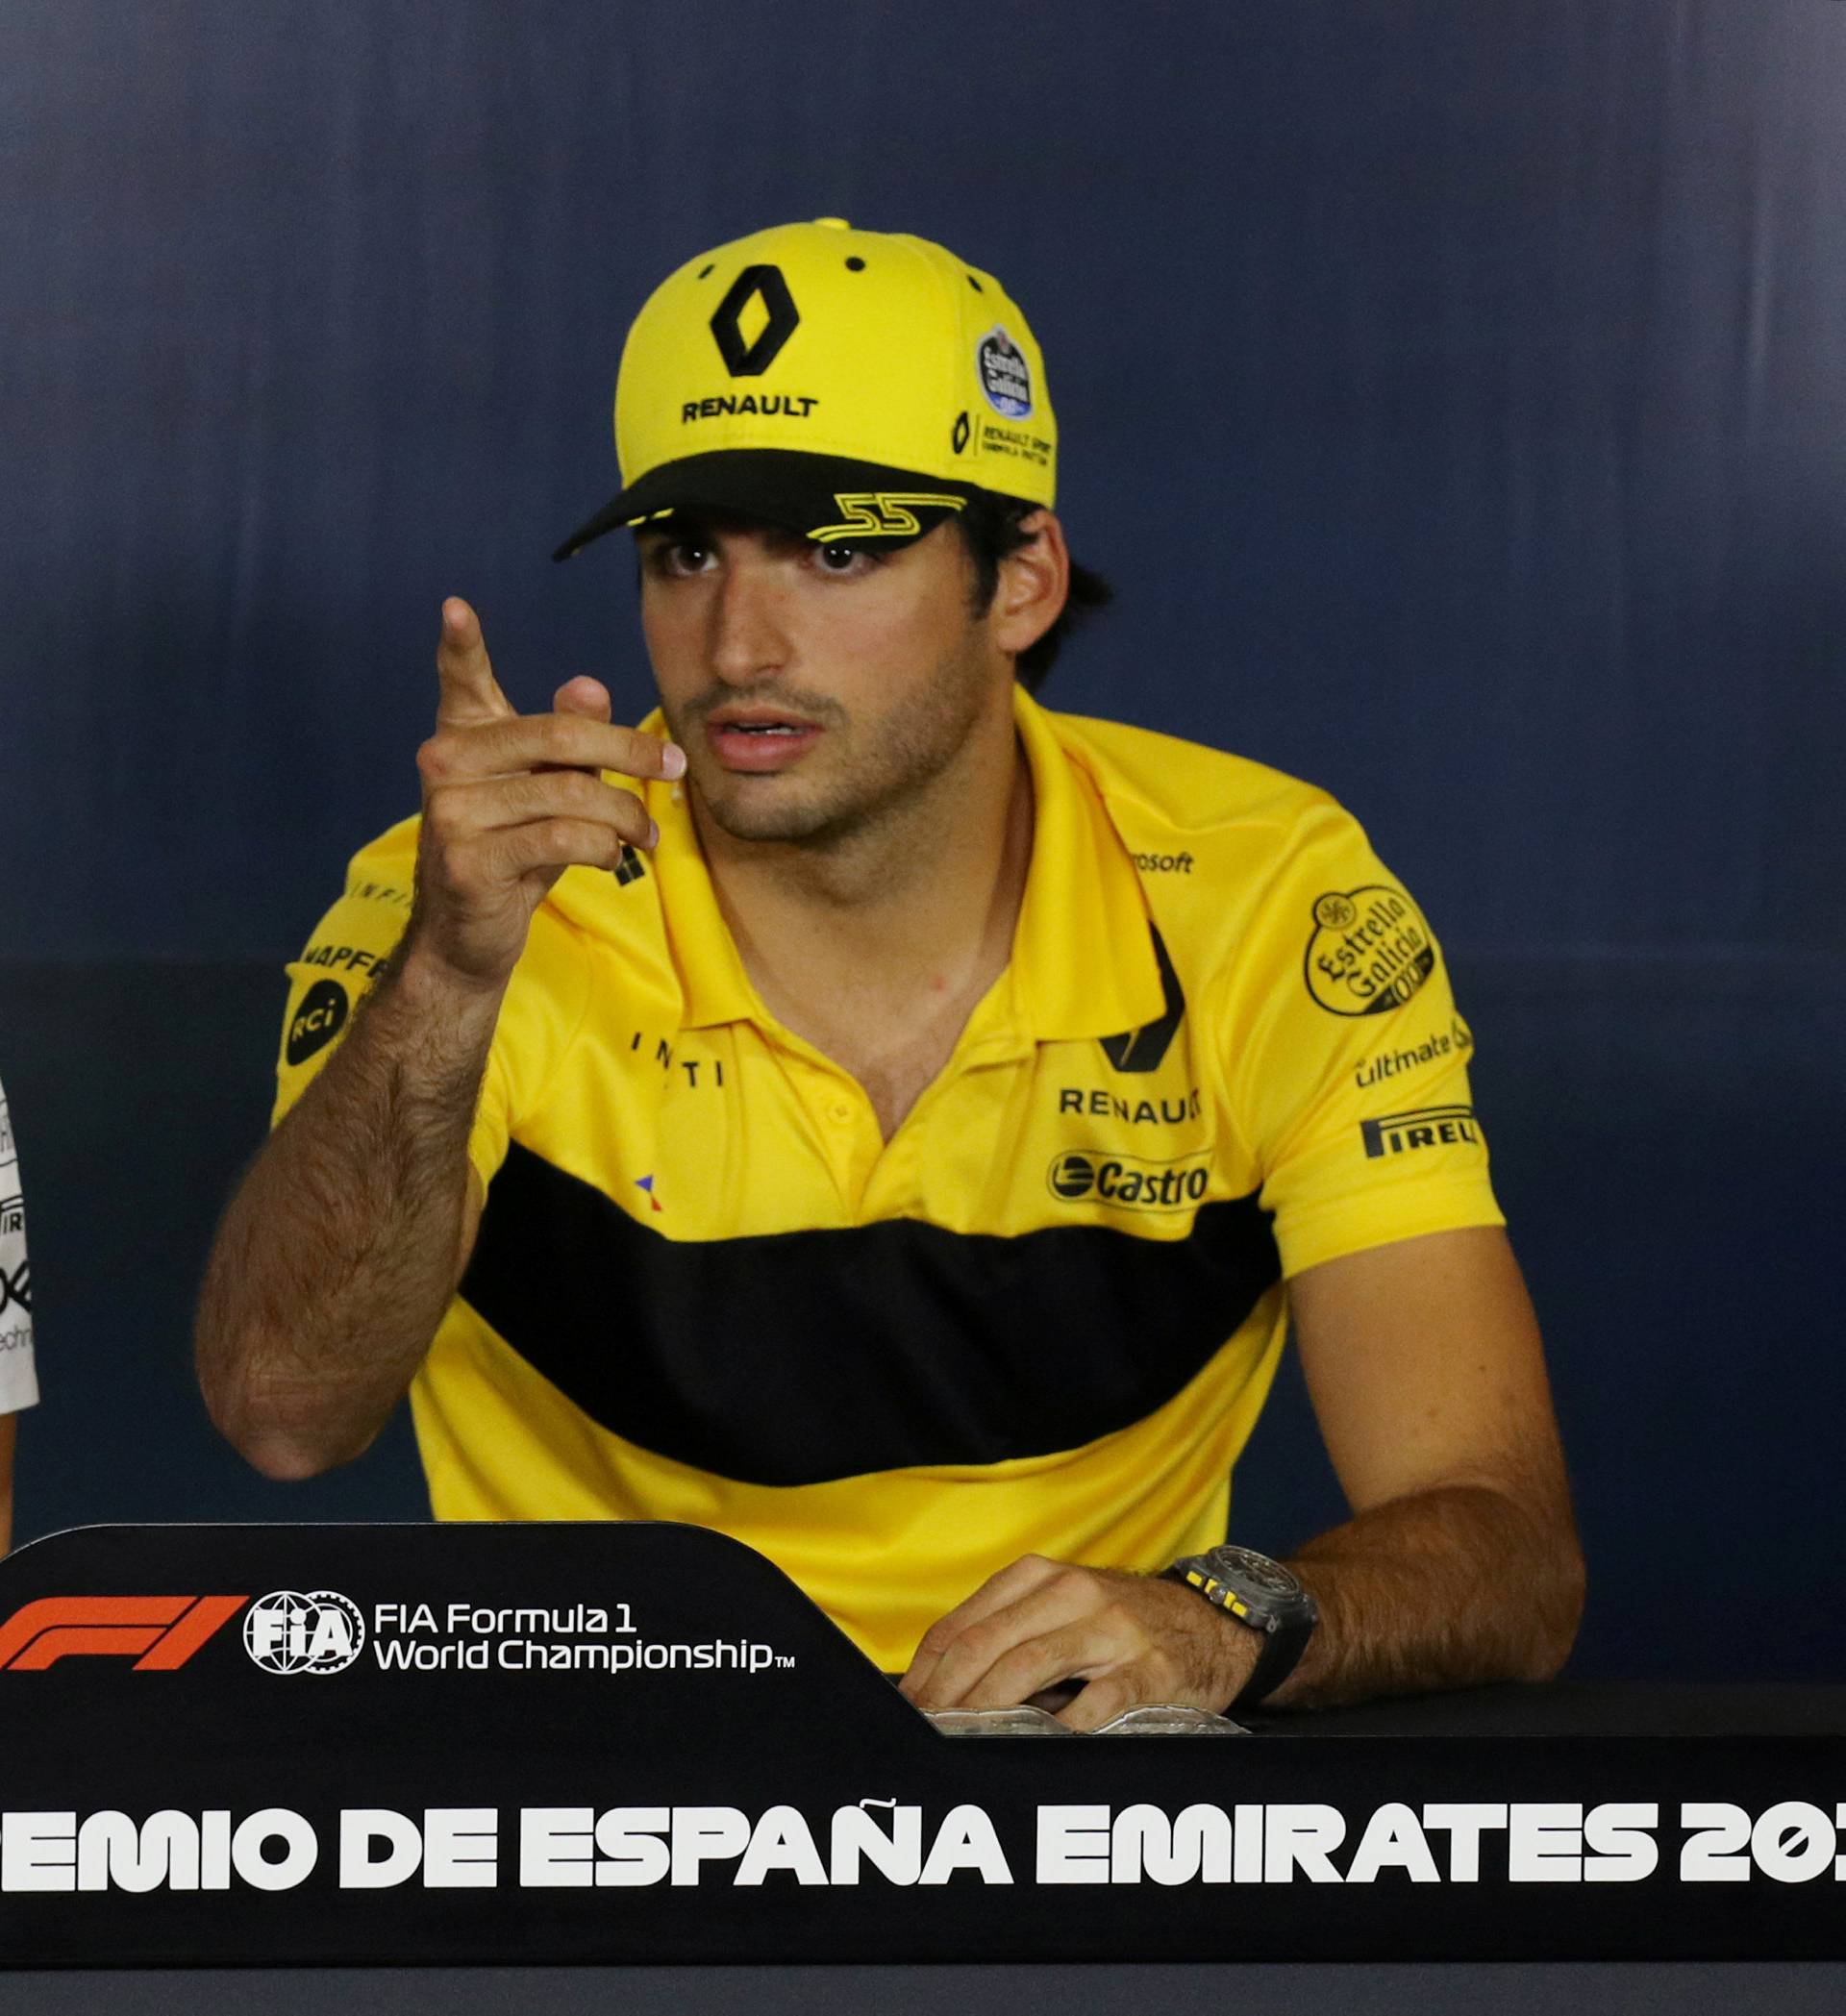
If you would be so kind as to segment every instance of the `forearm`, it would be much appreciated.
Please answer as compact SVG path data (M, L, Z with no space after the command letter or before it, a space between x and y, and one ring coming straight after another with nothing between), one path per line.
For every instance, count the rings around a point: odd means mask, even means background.
M408 948L401 964L363 1006L345 1042L276 1132L249 1171L225 1214L207 1270L197 1328L197 1367L208 1408L222 1432L260 1469L277 1478L308 1476L357 1456L369 1444L407 1386L436 1332L460 1272L468 1182L467 1141L499 1005L499 992L462 992L432 979Z
M1304 1546L1289 1561L1318 1604L1322 1618L1295 1673L1269 1699L1269 1706L1327 1706L1379 1696L1501 1681L1548 1680L1561 1666L1574 1639L1583 1605L1584 1566L1567 1503L1547 1496L1524 1501L1488 1486L1456 1485L1416 1493L1377 1506Z

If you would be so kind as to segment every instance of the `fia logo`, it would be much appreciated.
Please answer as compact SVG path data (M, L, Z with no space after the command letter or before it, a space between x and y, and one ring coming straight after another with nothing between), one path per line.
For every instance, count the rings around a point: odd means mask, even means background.
M337 1673L350 1666L361 1655L366 1630L359 1607L344 1596L327 1589L305 1594L279 1590L257 1600L246 1613L243 1629L244 1646L254 1663L266 1672L280 1675Z

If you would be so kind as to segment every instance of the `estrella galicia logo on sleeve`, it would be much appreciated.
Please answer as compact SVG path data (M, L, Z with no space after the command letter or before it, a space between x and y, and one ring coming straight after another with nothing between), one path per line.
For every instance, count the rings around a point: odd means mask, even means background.
M1313 929L1305 953L1304 971L1309 991L1317 1005L1334 1013L1348 1016L1385 1013L1409 1002L1435 967L1435 949L1428 926L1409 897L1391 885L1374 884L1344 892L1330 891L1317 898L1312 908Z
M982 338L977 347L977 365L984 392L990 405L1005 417L1020 420L1032 416L1033 398L1029 361L1004 328L998 324Z
M350 1005L346 989L337 981L325 979L317 981L307 991L288 1025L285 1052L287 1064L298 1066L330 1043L345 1024Z
M1467 1105L1450 1105L1420 1108L1364 1119L1360 1124L1366 1157L1383 1158L1425 1148L1481 1143L1481 1133L1473 1108Z

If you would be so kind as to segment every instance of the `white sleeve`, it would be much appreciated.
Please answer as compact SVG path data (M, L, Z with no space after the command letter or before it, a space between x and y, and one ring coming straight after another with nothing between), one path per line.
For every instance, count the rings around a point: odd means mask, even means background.
M19 1162L4 1089L0 1085L0 1413L11 1413L36 1404L39 1398L34 1354L29 1275Z

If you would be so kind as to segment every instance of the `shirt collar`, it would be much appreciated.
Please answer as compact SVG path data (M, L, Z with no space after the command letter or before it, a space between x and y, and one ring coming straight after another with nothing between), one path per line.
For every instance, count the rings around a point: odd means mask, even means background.
M1153 946L1148 910L1134 861L1110 819L1094 779L1058 736L1055 717L1016 685L1014 717L1032 775L1035 800L1034 850L1011 955L1014 985L1030 1033L1043 1041L1122 1033L1157 1020L1164 1011L1164 990Z
M1164 1010L1164 993L1138 876L1089 773L1058 737L1053 716L1015 685L1014 721L1030 769L1035 792L1035 841L1009 968L1012 999L1025 1034L1041 1041L1115 1034L1154 1022ZM686 1029L765 1017L718 905L683 787L654 782L645 787L646 803L661 831L652 857L671 952L682 984ZM658 711L641 724L646 733L664 731Z

